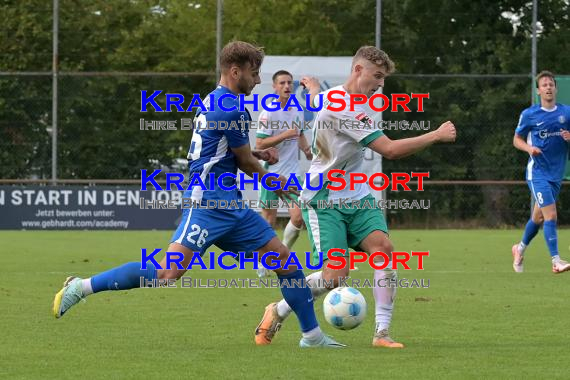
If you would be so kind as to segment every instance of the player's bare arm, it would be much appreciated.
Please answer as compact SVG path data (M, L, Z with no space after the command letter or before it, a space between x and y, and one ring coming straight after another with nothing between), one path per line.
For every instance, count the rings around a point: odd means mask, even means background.
M399 159L413 154L435 143L442 142L446 143L455 141L456 137L456 131L455 127L451 121L446 121L436 130L417 137L408 138L397 140L392 140L384 135L372 141L368 146L371 149L389 159Z
M311 151L310 146L307 140L305 134L301 133L298 139L298 144L299 148L305 155L307 159L308 160L312 160L313 157Z
M513 140L513 143L514 147L522 151L527 153L532 156L536 156L542 153L542 151L537 147L529 145L521 136L515 133ZM564 140L568 141L567 139Z
M238 168L251 177L253 177L253 173L258 173L260 179L268 173L270 173L260 165L258 159L265 160L266 157L269 161L275 159L277 153L276 149L272 148L260 151L252 151L249 145L247 144L237 148L231 148L236 157L238 164ZM286 190L283 189L288 180L284 177L280 175L277 181L280 182L279 187L275 192L279 197L288 200L292 199L291 194L298 195L298 191L294 188L290 188ZM269 182L273 178L268 178Z
M310 101L312 106L315 106L315 100L320 91L320 84L317 78L305 76L300 80L300 84L307 89L308 89L310 96Z
M271 165L276 164L279 160L279 153L277 149L273 147L268 148L260 150L252 150L252 155L256 158L260 160L266 161Z
M266 149L275 146L284 141L288 139L294 138L299 135L299 130L296 128L292 128L278 135L264 138L256 138L256 148L261 149Z

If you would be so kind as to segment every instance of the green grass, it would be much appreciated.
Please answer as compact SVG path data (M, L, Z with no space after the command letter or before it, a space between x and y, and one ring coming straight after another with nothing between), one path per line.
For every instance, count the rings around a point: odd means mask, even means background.
M102 293L90 297L59 320L54 320L50 310L53 296L69 273L85 276L140 258L140 248L166 247L170 232L0 232L0 298L2 347L0 357L0 378L83 378L87 379L171 378L372 378L568 378L563 362L568 349L567 331L570 312L570 274L553 275L541 234L527 252L525 274L512 273L510 247L520 236L520 231L488 230L463 231L439 230L435 231L394 231L391 236L398 250L431 250L423 271L399 271L399 277L430 279L430 289L399 289L391 334L408 346L403 350L374 349L371 344L374 321L372 289L361 289L369 304L369 314L363 325L352 331L337 331L323 321L321 302L316 302L318 315L325 331L351 347L343 350L302 350L298 348L299 333L296 319L289 319L270 347L256 347L253 343L253 332L266 304L281 297L278 289L149 289ZM253 271L194 271L190 275L196 278L256 277ZM570 231L562 230L559 234L562 255L567 257ZM354 278L372 278L372 270L360 265L361 270L353 273ZM308 247L306 233L295 246L301 249Z

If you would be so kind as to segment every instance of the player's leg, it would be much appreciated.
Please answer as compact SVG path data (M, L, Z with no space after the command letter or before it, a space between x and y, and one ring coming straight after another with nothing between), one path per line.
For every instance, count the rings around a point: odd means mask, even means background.
M523 272L523 268L524 254L528 246L532 240L537 234L544 220L539 204L535 202L531 216L528 221L525 227L522 238L520 242L512 246L513 266L514 271L518 273Z
M374 270L374 281L373 294L375 302L375 334L373 340L373 345L378 347L397 348L403 348L404 344L396 342L390 337L389 330L392 318L396 293L397 272L391 269L390 264L382 270ZM384 252L390 257L393 250L393 246L385 232L378 230L371 232L360 244L360 248L370 255L375 252ZM383 262L375 262L379 265Z
M284 298L298 317L303 336L300 346L305 347L339 347L343 346L323 334L318 324L314 310L313 297L310 289L306 286L290 286L297 283L305 284L306 280L302 271L295 266L291 266L286 270L282 268L275 270L281 285L280 289ZM275 252L278 256L277 260L281 261L281 266L286 263L290 253L287 247L276 237L275 233L267 223L252 210L246 209L230 235L220 240L220 248L231 247L235 250L248 252L255 251L259 252L260 258L267 252ZM267 310L264 317L256 330L255 340L257 344L269 344L279 322L274 319L273 309Z
M62 289L56 294L53 304L54 317L59 318L82 299L92 294L104 291L115 290L126 290L136 288L150 284L155 284L156 279L177 279L187 270L183 269L177 269L176 264L172 263L171 268L158 270L152 261L146 260L146 269L141 269L143 260L141 255L141 261L130 262L87 278L70 277L65 281ZM211 245L211 241L216 238L217 225L215 217L204 215L211 210L196 210L186 209L184 213L179 226L173 236L167 252L179 252L184 256L181 265L185 269L190 262L195 251L201 253ZM206 219L210 224L210 232L202 233ZM160 263L160 268L166 268L166 256ZM208 236L205 240L202 235ZM146 254L151 254L151 250Z
M537 193L537 200L540 195L543 199L541 206L541 211L544 218L543 228L545 241L551 257L553 273L561 273L570 270L570 264L564 260L561 259L559 255L557 229L557 217L556 202L560 189L561 184L559 183L548 182L544 186L543 194Z
M570 270L570 264L560 258L558 249L557 228L557 219L556 202L560 189L561 183L557 182L550 182L543 180L533 180L528 183L544 220L543 225L544 238L552 260L552 271L555 273L561 273Z
M277 210L277 209L273 208L264 208L266 209L262 209L262 216L269 224L273 229L276 222ZM263 266L259 266L257 270L256 271L257 275L261 278L270 277L272 273L273 272Z
M348 238L349 246L356 247L370 255L376 252L385 252L391 259L391 254L393 250L393 246L388 237L388 228L381 209L374 209L359 209L353 210L353 214L349 225ZM393 348L403 348L403 344L394 341L390 338L389 329L391 323L396 293L396 286L389 286L395 284L397 279L397 275L396 271L391 270L391 265L387 265L385 269L379 270L374 270L374 285L373 292L375 303L375 318L376 326L373 341L373 346ZM371 204L375 204L375 200L371 194L360 201L364 202L367 201Z
M276 195L274 191L270 191L262 187L260 191L259 202L262 208L261 215L263 219L267 221L272 228L276 227L275 226L277 215L277 209L270 207L271 203L279 200L278 196Z
M178 279L187 271L174 268L161 270L157 269L153 263L149 262L146 263L146 269L141 269L141 262L137 261L124 264L120 266L84 279L77 277L70 277L64 282L64 286L56 295L53 306L53 311L56 318L59 318L74 305L84 298L92 294L104 291L119 290L125 290L148 286L158 286L158 279ZM174 243L169 245L168 252L179 252L185 255L181 265L185 268L190 262L193 252L189 249L179 244ZM166 264L166 257L164 257L160 263L161 268L165 268Z
M298 238L301 230L304 224L302 215L300 209L294 205L288 210L290 219L284 230L283 241L284 244L291 249ZM302 184L303 182L301 177L297 176L297 180ZM293 194L293 199L296 200L299 198Z
M313 265L322 265L324 256L326 259L326 252L331 248L342 248L348 250L348 246L346 237L347 232L342 213L336 209L303 209L302 213L305 223L308 227L309 239L311 243L313 255ZM283 299L276 303L273 303L267 306L264 320L270 320L280 325L293 311L285 299ZM323 278L324 271L318 271L312 273L306 277L307 284L310 288L313 299L316 299L330 290L325 286L330 286L333 282L325 282ZM274 334L264 334L259 339L264 341L270 343ZM340 275L345 277L348 275L348 271ZM329 273L328 277L333 278L333 273ZM338 286L338 281L332 286L334 287Z
M275 192L270 191L262 187L260 194L260 203L262 206L261 216L267 221L272 228L275 228L277 217L277 208L270 208L271 201L278 201L279 198L275 195ZM258 277L262 278L271 276L272 272L263 266L259 266L256 272Z
M324 262L327 260L327 252L333 248L344 249L345 253L335 252L331 254L348 257L348 252L347 229L344 213L336 207L330 209L303 209L302 214L304 220L307 228L313 254L313 265L319 264L323 269L320 271L314 272L307 276L308 285L310 285L312 294L315 299L326 293L333 288L338 287L342 279L345 279L349 274L348 266L339 270L334 270L326 266ZM291 310L284 299L277 304L278 313L282 318L286 318L289 314Z
M288 209L290 219L286 226L284 230L283 241L284 244L291 249L297 240L304 224L301 212L299 208L294 205Z
M544 220L540 207L535 195L535 184L531 181L527 182L530 191L535 202L531 215L525 227L521 241L513 245L511 250L513 259L513 268L515 272L519 273L523 272L524 254L528 245L537 234ZM540 186L539 182L536 186Z
M263 208L261 214L262 217L269 223L272 228L274 228L276 222L277 214L277 209L271 208Z
M303 336L300 343L300 347L317 347L321 346L336 347L340 347L344 346L324 335L319 326L314 309L314 298L309 287L305 285L300 286L294 285L297 283L306 283L305 277L302 271L293 265L286 269L279 268L275 270L280 281L283 298L298 318ZM268 311L266 307L266 314L272 315L265 315L261 322L257 327L255 340L257 344L265 345L271 343L271 339L267 339L268 332L270 336L272 326L275 322L279 323L278 319L274 318L275 309L271 307ZM287 261L290 253L287 247L275 237L268 243L259 250L260 255L270 251L278 254L277 260L281 262L280 267L283 267Z

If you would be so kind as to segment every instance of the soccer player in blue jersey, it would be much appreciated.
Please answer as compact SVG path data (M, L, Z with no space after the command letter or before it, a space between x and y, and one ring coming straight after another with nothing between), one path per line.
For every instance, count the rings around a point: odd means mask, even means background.
M529 154L529 159L526 171L526 179L535 203L531 216L526 225L521 242L512 246L513 266L515 272L523 272L524 252L543 224L544 236L552 261L552 272L559 273L570 270L570 264L560 258L558 249L556 200L559 193L568 155L568 142L570 138L570 107L556 102L557 89L554 74L543 70L536 78L537 92L540 97L540 104L533 105L522 112L514 136L513 143L516 148Z
M259 163L258 158L272 163L277 162L276 150L272 148L254 152L250 148L247 122L251 120L248 110L240 113L238 100L227 96L242 94L249 95L254 87L260 83L259 70L264 56L262 50L246 42L236 41L225 46L220 55L221 77L219 85L212 93L215 100L223 96L223 105L227 108L237 107L234 111L224 112L217 107L215 111L198 111L195 120L195 127L188 156L190 177L197 173L205 184L210 173L214 173L216 179L224 173L236 174L238 168L248 175L258 173L259 179L268 173ZM288 248L280 242L272 228L264 219L249 208L223 209L184 209L182 219L171 240L168 251L181 253L185 256L181 263L184 268L188 267L195 251L202 255L212 245L231 252L259 252L259 256L270 251L277 253L283 267L289 255ZM53 305L53 312L56 318L63 316L71 307L90 294L110 290L121 290L137 288L146 281L178 279L187 271L172 264L168 269L165 257L160 264L163 269L158 269L151 263L147 263L148 269L141 270L141 262L132 262L86 279L70 277L66 280L62 289L56 294ZM310 288L303 286L283 286L286 279L290 285L306 280L303 272L293 266L286 270L281 268L274 270L280 280L282 294L298 317L302 332L301 347L343 347L321 331L316 318ZM217 187L213 190L205 191L198 187L191 187L183 196L199 202L210 200L239 200L243 195L236 189L227 191ZM221 121L241 123L244 128L211 128L212 124L219 126ZM227 176L223 180L224 186L232 187L236 180ZM276 190L279 195L287 198L292 194L284 190ZM279 177L281 189L287 180L283 177ZM203 104L210 109L208 96Z

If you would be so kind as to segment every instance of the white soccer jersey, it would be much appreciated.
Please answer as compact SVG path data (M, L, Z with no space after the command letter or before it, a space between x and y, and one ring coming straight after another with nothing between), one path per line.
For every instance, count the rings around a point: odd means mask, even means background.
M296 109L290 108L286 111L280 109L273 112L269 112L265 110L259 115L258 129L256 135L259 138L264 138L276 136L286 131L295 125L302 127L304 124L304 113ZM278 148L279 156L279 161L273 165L269 165L264 161L264 167L271 172L280 174L288 178L291 173L295 173L301 177L299 162L298 133L295 137L286 139L274 147Z
M350 111L349 103L351 99L343 86L337 86L322 93L324 105L318 113L313 124L313 137L312 150L314 156L309 170L311 186L316 187L319 183L319 176L322 172L323 180L323 189L317 190L304 189L301 194L301 200L308 201L315 199L333 201L343 198L350 200L360 200L371 192L367 184L356 184L354 190L348 189L348 173L364 173L363 162L365 147L373 140L383 135L382 131L376 127L361 105L355 105L354 111ZM327 182L327 173L333 169L346 170L347 188L339 191L325 189ZM334 90L344 91L346 95L332 94L333 99L344 99L347 105L344 110L336 112L326 109L330 103L327 99L327 93ZM332 107L339 107L338 103L334 103ZM333 183L336 187L339 183Z

